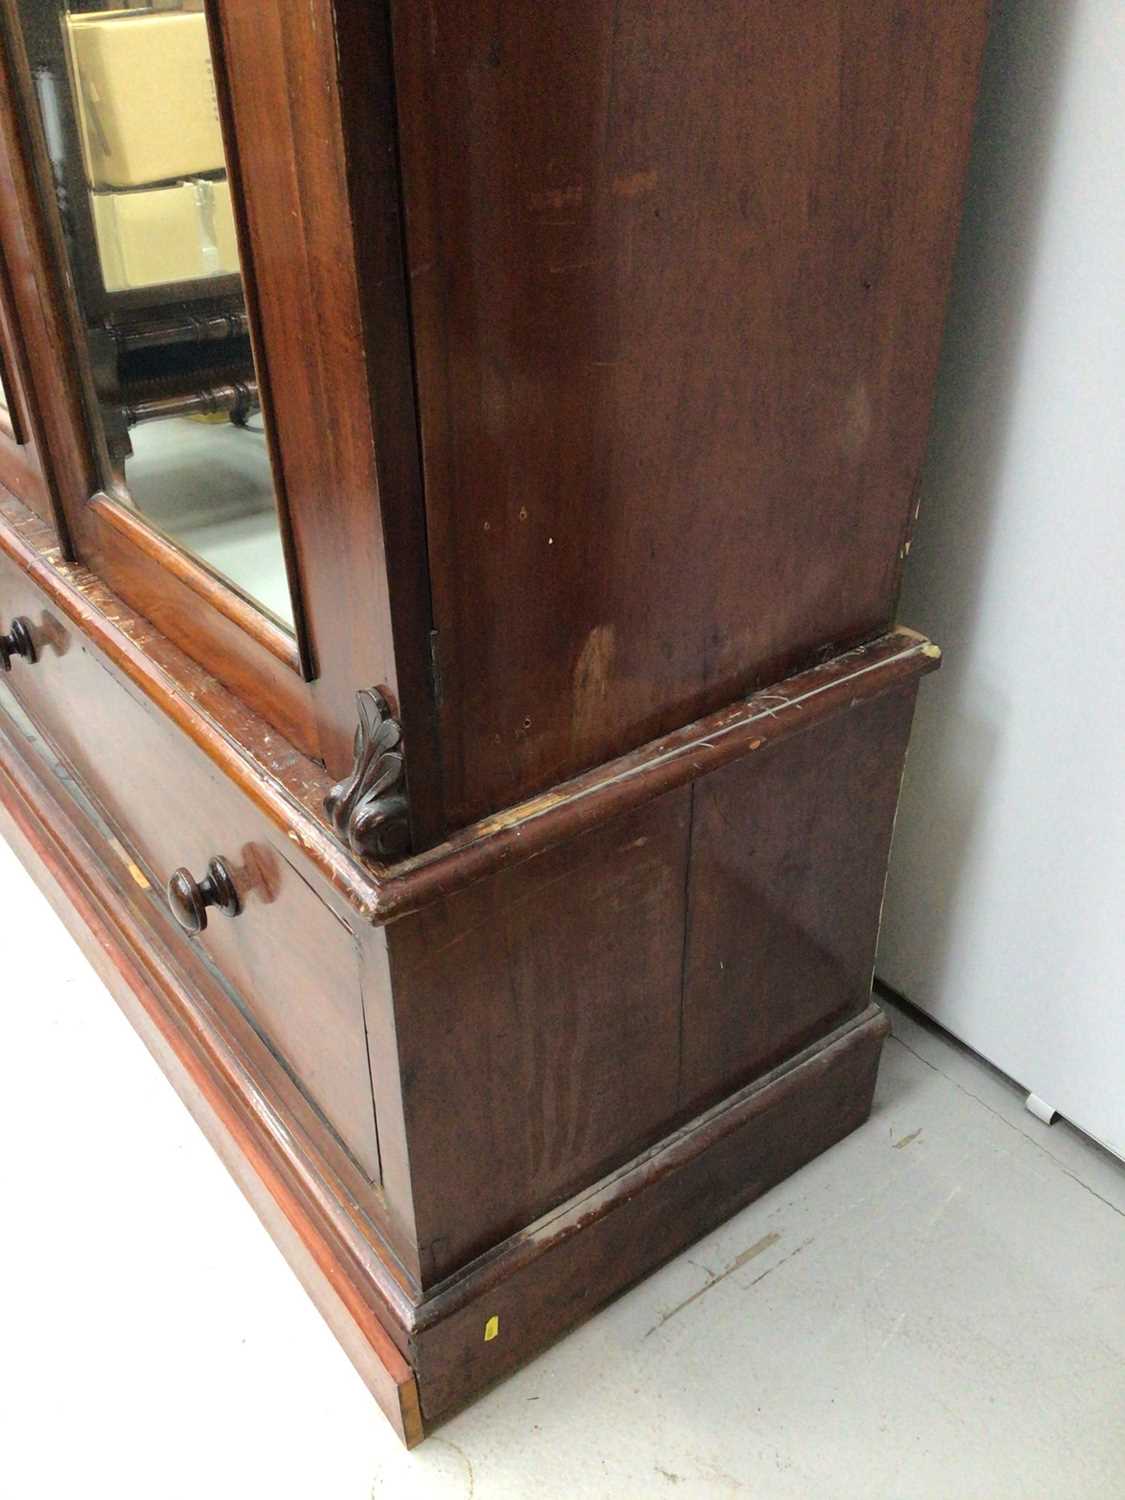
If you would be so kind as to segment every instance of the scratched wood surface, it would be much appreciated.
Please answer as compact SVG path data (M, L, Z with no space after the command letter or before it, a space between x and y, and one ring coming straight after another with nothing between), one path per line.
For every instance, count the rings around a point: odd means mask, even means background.
M869 1114L886 1019L876 1006L811 1049L806 1057L725 1103L650 1155L598 1184L594 1190L506 1244L495 1259L481 1263L422 1308L415 1365L426 1424L443 1418L571 1326L858 1126ZM495 1317L502 1336L486 1341L481 1334L489 1317Z
M411 1181L421 1279L428 1286L691 1117L742 1087L868 1005L886 858L919 674L911 682L882 693L856 682L852 707L642 805L514 869L503 870L388 926L390 992L401 1089L401 1119Z
M501 0L394 1L392 12L431 567L441 675L447 813L454 828L774 680L824 647L874 633L891 618L928 418L987 8L986 0L713 0L587 0L564 6Z
M215 986L189 949L172 954L153 930L154 913L94 825L47 806L37 772L14 756L0 728L0 829L29 864L222 1157L401 1437L407 1444L598 1307L860 1123L869 1111L880 1044L888 1027L875 1007L641 1157L628 1162L420 1302L398 1292L394 1262L371 1251L355 1198L323 1166L289 1116L278 1117L254 1065L252 1037L243 1032L236 1041L215 1023ZM481 1337L491 1324L498 1336Z
M689 791L682 789L536 859L432 905L387 929L397 1045L423 1282L436 1281L655 1139L675 1111Z
M115 859L66 851L76 821L46 807L36 842L84 893L85 924L118 936L142 967L200 969L155 1008L210 1059L197 1086L228 1093L249 1175L284 1165L300 1214L286 1215L402 1432L417 1431L414 1365L428 1417L447 1411L866 1115L883 1026L865 1011L883 871L914 691L937 651L904 629L889 631L931 396L987 0L217 0L211 6L249 283L304 609L305 680L296 656L126 526L97 531L89 455L62 327L43 279L47 362L27 358L28 377L53 394L40 411L43 454L79 561L62 556L44 516L0 497L0 603L32 621L40 660L16 667L12 687L117 831L102 839ZM416 847L390 868L353 859L322 814L328 778L349 763L355 688L384 684L405 720ZM237 866L245 910L192 944L122 870L122 850L154 888L173 866L222 855ZM51 263L39 213L16 204L43 242L8 268L18 313L29 270ZM218 1032L235 1033L264 1087L239 1089ZM202 1020L176 991L216 994ZM240 1005L202 972L205 954L240 997ZM481 1336L498 1306L514 1340Z
M232 1174L405 1444L422 1438L416 1382L376 1309L395 1297L395 1268L370 1252L360 1210L365 1184L350 1158L334 1149L334 1139L242 1012L230 1005L222 987L190 942L174 938L175 929L126 870L120 842L90 806L73 798L73 783L38 737L25 738L0 701L0 834L24 861Z

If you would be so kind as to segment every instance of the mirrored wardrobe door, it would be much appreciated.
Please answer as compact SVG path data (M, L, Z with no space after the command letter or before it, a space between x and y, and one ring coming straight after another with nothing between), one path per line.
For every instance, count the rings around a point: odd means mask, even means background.
M0 133L17 141L27 189L21 208L47 337L27 341L55 486L75 558L337 780L352 764L357 691L377 685L404 723L422 843L441 825L434 699L436 676L403 236L388 18L384 7L354 0L178 0L121 10L79 0L0 0Z
M246 300L208 24L201 0L178 0L124 9L90 0L15 0L13 10L26 60L49 171L47 190L73 289L73 311L102 490L287 632L294 631L294 604Z

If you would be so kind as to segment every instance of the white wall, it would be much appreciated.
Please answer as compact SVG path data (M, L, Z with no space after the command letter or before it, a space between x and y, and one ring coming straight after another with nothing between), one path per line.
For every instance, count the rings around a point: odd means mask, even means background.
M893 853L878 971L882 977L975 1049L1117 1153L1125 1157L1125 0L1007 0L997 7L986 61L966 210L922 504L900 618L932 635L946 650L944 669L923 684Z

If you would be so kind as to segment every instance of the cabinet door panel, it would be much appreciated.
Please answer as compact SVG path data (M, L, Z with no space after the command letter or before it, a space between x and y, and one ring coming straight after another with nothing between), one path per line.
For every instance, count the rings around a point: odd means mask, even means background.
M379 42L380 16L350 0L313 0L297 9L277 0L208 0L126 13L78 0L3 0L7 121L29 186L20 210L49 330L35 384L57 411L58 491L76 553L116 591L307 752L340 774L350 762L357 689L378 685L412 729L427 725L429 617L400 237L386 47ZM390 566L403 607L404 670L396 665L387 576ZM411 765L425 798L425 734ZM195 99L174 130L171 108L186 90Z
M239 143L238 193L255 259L254 293L264 343L286 378L272 380L269 390L303 583L310 648L319 675L314 687L325 760L332 771L351 765L357 689L379 684L405 722L412 809L418 842L431 842L441 820L433 804L432 684L429 672L429 597L408 320L398 217L398 187L388 50L382 8L357 0L316 0L297 9L278 0L222 0L214 7L216 44L228 84L232 134Z

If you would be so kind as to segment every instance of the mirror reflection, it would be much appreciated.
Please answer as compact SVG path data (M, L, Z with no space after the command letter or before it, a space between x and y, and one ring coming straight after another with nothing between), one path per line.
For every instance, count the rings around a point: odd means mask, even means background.
M293 621L270 458L259 401L203 0L186 0L125 9L56 0L16 0L50 160L56 204L80 311L107 465L106 489L290 629Z

